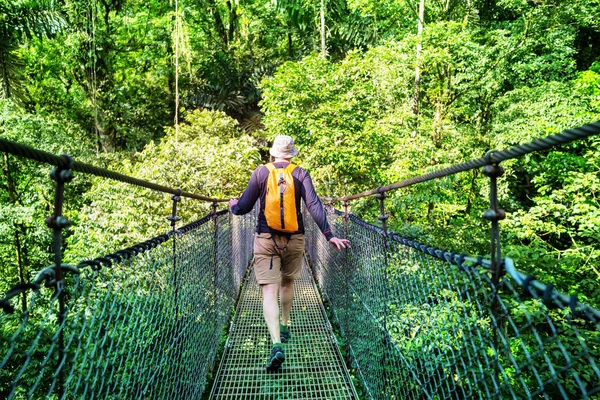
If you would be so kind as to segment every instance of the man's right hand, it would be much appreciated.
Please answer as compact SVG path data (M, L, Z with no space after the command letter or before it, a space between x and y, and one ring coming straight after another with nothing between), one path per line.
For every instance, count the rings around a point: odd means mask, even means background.
M238 199L230 199L228 204L230 209L235 205L238 203Z
M332 237L329 241L329 243L335 247L338 251L341 251L346 248L350 248L350 241L346 239L341 239L336 237Z

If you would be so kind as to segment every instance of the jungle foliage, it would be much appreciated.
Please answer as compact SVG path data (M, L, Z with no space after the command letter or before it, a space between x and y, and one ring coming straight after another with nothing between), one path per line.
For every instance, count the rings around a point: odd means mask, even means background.
M252 170L267 159L270 140L280 133L294 136L301 151L297 161L310 172L320 194L328 196L349 195L482 156L491 149L503 149L600 119L600 3L596 0L525 0L424 1L423 32L418 34L418 0L371 0L179 1L179 11L170 2L130 0L0 0L0 136L57 154L67 153L79 160L169 186L214 197L236 197L242 192ZM513 258L518 268L593 306L600 307L600 208L599 199L600 139L593 138L502 164L507 171L500 181L500 204L509 214L501 224L504 254ZM65 214L73 223L65 232L65 258L70 262L92 258L168 230L171 203L168 196L79 174L67 187ZM489 254L489 226L480 216L488 206L486 178L477 170L393 192L386 202L392 230L438 247L478 255ZM2 154L0 189L0 293L16 283L28 281L51 261L51 233L42 223L52 211L53 190L47 167ZM373 198L351 203L351 211L368 221L375 221L379 211ZM180 208L184 224L206 213L210 206L185 199ZM179 126L174 126L177 93Z

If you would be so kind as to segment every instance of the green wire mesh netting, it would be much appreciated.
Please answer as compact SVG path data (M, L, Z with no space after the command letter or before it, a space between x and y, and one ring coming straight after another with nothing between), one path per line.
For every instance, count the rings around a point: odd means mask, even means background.
M346 218L339 212L329 208L328 217L339 236L344 231L353 248L340 254L331 248L313 223L307 224L307 251L324 296L329 302L346 343L346 351L354 368L361 377L368 397L375 399L455 399L478 398L535 399L588 399L600 397L600 312L578 302L575 296L567 297L517 271L509 258L505 260L508 274L504 276L496 290L490 276L488 262L425 246L394 234L386 234L379 228L363 222L351 215Z
M454 399L477 398L545 399L588 399L600 397L600 313L516 270L509 259L504 260L507 273L496 287L490 278L489 262L428 247L329 209L327 214L338 235L350 238L353 248L343 252L334 251L307 215L307 251L316 277L344 338L344 351L361 382L366 397L377 399ZM19 310L19 295L8 299L17 312L0 316L2 348L0 355L0 398L201 398L251 256L255 213L239 218L220 212L164 235L73 268L65 266L66 279L64 289L44 288L28 292L28 309ZM260 292L249 275L225 352L220 370L212 394L213 398L281 399L312 398L356 398L313 284L305 272L298 286L292 317L292 343L285 346L288 359L279 374L263 373L269 341L260 306ZM47 268L36 283L52 284L52 273ZM59 318L62 303L64 319Z
M241 293L235 316L211 394L211 399L259 400L302 399L311 400L358 399L352 384L322 303L307 265L305 263L300 279L296 281L294 289L294 302L292 307L290 327L292 335L290 341L284 344L286 359L278 373L266 373L265 366L271 347L271 340L263 317L261 292L253 271L248 276Z
M17 312L0 316L2 327L2 347L0 355L0 398L107 398L111 399L140 398L199 398L205 389L207 376L213 365L224 327L228 324L241 281L251 257L254 212L242 218L231 218L227 211L208 216L179 230L90 262L80 264L66 278L64 291L65 316L63 324L58 323L59 303L55 289L43 288L29 293L29 307L24 311L19 309L17 296L11 300Z

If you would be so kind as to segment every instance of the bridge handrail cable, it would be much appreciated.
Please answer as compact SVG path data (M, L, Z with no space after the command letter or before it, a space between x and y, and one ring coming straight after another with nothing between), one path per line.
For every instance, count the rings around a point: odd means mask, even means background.
M212 202L225 202L229 199L219 199L187 192L154 183L88 164L72 160L66 155L58 156L45 151L34 148L30 146L14 142L0 138L0 151L24 158L53 165L59 167L69 167L71 170L123 182L129 184L146 188L153 190L203 201Z
M519 157L534 152L546 150L550 149L559 145L568 143L595 135L600 133L600 121L584 125L578 128L565 130L557 134L540 139L508 149L501 151L490 151L483 157L458 164L439 170L371 190L352 195L332 198L324 196L324 200L328 202L343 202L357 199L386 192L404 187L447 176L492 164L497 164L503 161Z

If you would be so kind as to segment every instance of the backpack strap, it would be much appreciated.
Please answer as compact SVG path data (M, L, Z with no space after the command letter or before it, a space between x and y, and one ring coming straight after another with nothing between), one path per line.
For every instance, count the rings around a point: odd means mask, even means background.
M290 173L292 173L295 169L297 166L297 165L290 163L284 168ZM277 168L273 165L273 163L269 163L265 164L265 166L269 171L270 172Z

